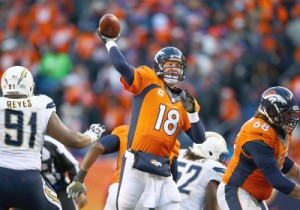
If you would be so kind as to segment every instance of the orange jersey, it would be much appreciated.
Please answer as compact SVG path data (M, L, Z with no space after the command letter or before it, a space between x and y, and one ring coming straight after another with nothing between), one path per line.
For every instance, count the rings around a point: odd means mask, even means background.
M121 125L123 126L119 126L114 129L111 134L118 136L120 143L120 144L117 161L117 166L115 174L114 174L112 182L114 183L118 183L119 182L119 178L123 155L127 147L127 139L129 127L129 125ZM173 157L178 157L179 155L180 144L179 140L176 140L176 144L175 144L170 156L170 161L172 162Z
M119 182L119 178L122 161L122 158L125 151L127 147L127 140L129 125L123 125L115 128L111 133L119 137L120 144L117 161L117 166L115 174L114 174L112 182L114 183L118 183Z
M279 168L282 168L289 146L291 135L287 136L285 143L283 143L279 136L278 136L276 132L268 123L263 120L259 118L252 118L244 124L239 133L235 142L234 154L233 155L222 180L225 184L230 183L228 184L236 185L241 187L248 192L253 196L259 200L265 200L269 198L271 194L273 188L259 169L255 169L252 173L246 172L247 168L247 165L241 165L240 159L243 155L251 160L251 158L242 149L243 145L248 142L257 140L261 140L270 147L274 150L275 158L277 161ZM238 175L233 178L232 178L234 173ZM242 179L242 186L239 184Z
M134 70L134 80L129 87L122 77L121 81L124 85L125 89L129 91L133 94L132 107L132 111L129 134L128 139L131 144L131 148L134 150L139 150L153 154L158 156L169 157L172 149L173 148L177 137L180 130L188 130L191 126L188 118L187 113L182 104L179 96L174 96L166 86L163 80L157 76L153 70L146 66L142 66ZM196 101L196 106L199 107L199 106Z

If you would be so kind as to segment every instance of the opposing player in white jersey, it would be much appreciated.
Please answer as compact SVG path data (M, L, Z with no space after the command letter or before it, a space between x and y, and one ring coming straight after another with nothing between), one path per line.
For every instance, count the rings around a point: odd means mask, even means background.
M192 147L188 148L184 156L178 159L178 179L177 183L181 196L180 210L193 210L197 209L201 210L205 207L206 210L215 210L219 209L216 198L216 194L217 188L223 176L226 169L225 163L228 152L226 142L222 136L214 132L206 132L206 140L201 144L196 144L194 143Z
M3 95L0 99L0 178L1 182L0 193L0 210L7 210L12 207L19 208L23 210L56 210L61 209L61 205L55 193L52 189L43 179L40 173L41 167L41 151L44 139L42 135L47 134L56 139L66 146L76 148L82 148L97 140L105 129L99 124L94 124L83 134L73 130L64 125L56 113L56 108L53 100L45 95L33 95L34 85L33 78L29 70L21 66L14 66L7 69L3 75L1 81L1 88Z

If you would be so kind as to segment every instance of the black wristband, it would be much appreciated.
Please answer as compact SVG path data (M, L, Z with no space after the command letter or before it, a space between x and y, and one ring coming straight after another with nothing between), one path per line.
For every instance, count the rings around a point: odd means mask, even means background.
M74 177L74 181L76 181L82 183L84 182L84 179L87 173L87 170L80 169L76 176Z

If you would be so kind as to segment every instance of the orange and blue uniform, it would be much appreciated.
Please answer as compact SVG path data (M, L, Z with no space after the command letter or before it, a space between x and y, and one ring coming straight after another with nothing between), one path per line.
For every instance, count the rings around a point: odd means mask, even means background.
M111 134L117 136L119 140L119 147L117 161L117 167L114 175L112 181L112 183L118 183L119 181L120 170L121 168L122 162L122 158L125 151L127 147L127 139L129 127L129 125L123 125L116 127ZM180 144L179 140L176 140L176 142L171 152L170 157L170 162L172 166L172 161L179 156ZM174 166L177 168L177 165Z
M196 111L189 114L183 104L183 102L186 106L186 100L181 101L184 95L180 89L174 87L172 88L150 68L146 66L142 66L135 68L128 64L123 55L119 50L115 42L109 40L106 45L114 67L121 75L121 80L125 89L133 94L131 117L128 135L128 149L125 153L120 174L120 182L118 192L117 205L117 209L134 209L141 196L143 199L143 206L147 208L160 208L179 209L180 195L176 184L170 175L168 164L166 160L170 155L180 131L183 130L194 142L199 143L203 142L205 138L205 131ZM196 100L194 100L196 110L200 108Z
M117 197L117 192L119 183L119 179L122 162L123 155L126 150L127 146L127 139L129 127L129 125L122 125L115 128L110 135L103 137L102 139L106 139L106 142L110 142L114 145L111 145L114 149L115 152L118 147L117 167L114 175L112 181L112 183L109 189L109 192L104 209L106 210L115 208L115 204ZM177 162L176 158L179 156L180 144L179 140L176 140L175 146L172 150L170 157L171 168L175 169L171 171L176 174L172 175L177 177ZM119 141L119 145L112 137L117 136ZM176 160L176 163L172 164L172 160ZM99 140L101 143L101 139Z
M259 118L253 118L245 124L242 128L236 140L235 145L235 151L233 156L228 166L225 174L222 181L227 184L227 183L236 185L241 187L252 195L259 200L264 200L268 198L271 194L273 188L264 175L261 170L255 167L246 167L241 163L248 159L251 161L252 157L248 155L243 151L243 147L247 142L260 140L273 149L274 151L275 158L280 169L282 168L288 150L291 137L292 136L288 135L285 141L281 140L275 130L267 123L263 120ZM255 170L248 170L253 169Z
M136 151L140 150L146 152L154 154L158 156L169 157L179 132L182 128L185 131L191 128L191 124L188 118L187 113L180 100L179 96L175 97L170 92L163 80L158 77L153 70L146 66L142 66L134 70L134 80L129 87L122 77L121 81L124 85L125 89L133 93L134 97L133 98L132 113L130 125L130 129L128 139L132 143L131 148ZM200 111L200 107L196 101L197 110Z
M291 138L291 134L282 134L261 118L253 117L243 125L235 141L234 149L234 153L230 161L221 183L218 189L218 200L219 204L222 209L230 209L239 210L249 206L249 203L255 203L262 209L266 208L265 200L269 198L273 189L274 188L284 193L289 194L294 188L296 184L282 174L289 171L293 164L293 163L287 156L289 145ZM257 202L253 202L255 198Z
M112 182L114 183L118 183L119 181L120 170L121 168L122 162L122 158L125 151L127 147L127 140L129 125L122 125L117 127L112 131L111 135L112 134L118 136L119 140L119 150L117 160L117 166L115 174L114 174Z

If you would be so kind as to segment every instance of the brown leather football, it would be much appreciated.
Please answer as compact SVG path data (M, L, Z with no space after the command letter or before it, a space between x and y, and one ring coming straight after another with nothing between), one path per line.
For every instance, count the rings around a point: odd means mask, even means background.
M118 36L120 32L120 22L118 18L112 14L104 14L99 21L99 30L102 35L110 38L114 38L118 37Z

